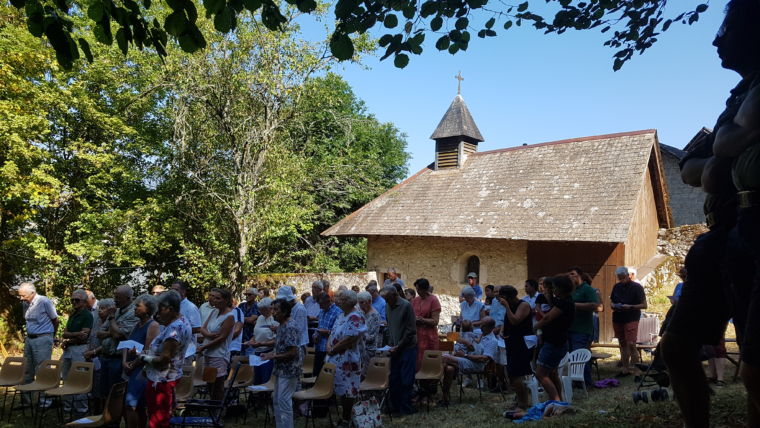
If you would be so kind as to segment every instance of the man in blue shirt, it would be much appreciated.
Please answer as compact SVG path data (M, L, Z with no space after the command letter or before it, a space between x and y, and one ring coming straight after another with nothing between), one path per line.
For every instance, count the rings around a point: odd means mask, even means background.
M398 275L396 268L392 267L390 268L389 268L387 273L388 277L384 282L384 286L394 285L392 284L394 283L398 283L401 287L402 289L406 288L404 282Z
M327 340L338 317L343 311L333 303L327 293L323 293L319 295L318 300L321 310L318 319L318 326L314 334L315 352L314 371L314 375L319 374L323 365L326 354L326 346Z
M365 290L371 294L372 298L372 305L376 311L380 314L383 324L387 324L386 311L386 301L380 296L378 288L377 281L371 280L366 287Z

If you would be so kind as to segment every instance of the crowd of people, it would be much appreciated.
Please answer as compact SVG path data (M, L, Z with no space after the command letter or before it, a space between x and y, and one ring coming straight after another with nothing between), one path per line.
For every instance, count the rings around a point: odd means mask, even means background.
M172 282L170 289L158 285L136 298L128 285L114 288L113 297L99 300L89 290L76 290L69 296L73 310L62 332L64 379L73 362L93 361L96 379L92 402L100 408L113 385L126 379L125 416L127 427L166 427L173 410L173 390L185 367L197 362L216 369L216 378L207 384L210 399L222 400L233 356L254 354L266 362L255 367L255 384L267 383L274 375L273 404L277 427L291 427L296 414L306 411L293 403L293 394L300 388L306 346L314 347L314 376L328 363L335 364L334 389L342 408L342 420L347 423L371 358L383 347L390 359L390 411L402 414L415 413L414 403L424 395L435 393L435 388L415 389L415 373L420 369L425 350L440 350L439 331L441 305L428 280L420 277L408 289L394 271L383 287L371 280L363 290L342 286L333 292L328 281L315 281L299 300L294 286L280 286L271 299L268 290L246 289L239 305L228 289L212 288L200 308L188 299L188 285L180 280ZM452 353L443 357L443 391L439 405L448 407L450 387L457 374L481 373L488 364L499 366L499 382L507 381L516 392L518 405L524 409L530 404L523 378L533 373L552 399L561 399L556 369L567 352L590 346L595 331L593 313L602 309L598 292L589 285L590 277L577 267L564 274L525 281L525 297L519 298L517 289L509 285L480 287L475 273L468 274L468 284L462 289L458 326L460 333ZM18 290L20 298L25 301L27 381L33 380L35 367L51 356L59 320L53 303L37 293L32 283L22 283ZM612 293L615 327L622 349L635 326L633 319L646 304L641 286L631 280L623 267ZM87 396L67 401L67 410L87 413Z

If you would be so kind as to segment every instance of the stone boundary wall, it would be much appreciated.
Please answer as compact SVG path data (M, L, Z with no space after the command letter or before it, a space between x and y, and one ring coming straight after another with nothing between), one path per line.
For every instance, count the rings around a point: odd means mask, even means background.
M247 284L253 287L270 289L275 294L278 287L285 285L290 286L295 286L299 295L305 292L310 292L312 283L317 280L328 280L330 283L330 289L334 291L338 289L339 286L344 285L350 289L353 286L357 286L363 291L365 287L370 280L377 280L377 272L363 272L361 273L293 273L271 274L262 274L249 277Z

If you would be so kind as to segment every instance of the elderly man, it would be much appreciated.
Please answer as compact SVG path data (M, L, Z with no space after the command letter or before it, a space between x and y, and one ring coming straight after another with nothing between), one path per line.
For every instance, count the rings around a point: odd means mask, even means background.
M638 354L636 350L636 344L639 320L641 316L641 310L647 308L646 296L643 287L638 283L631 281L627 267L618 267L615 272L619 281L614 285L610 298L614 333L619 343L621 355L622 370L618 376L626 376L630 374L630 364L638 363Z
M290 303L292 307L290 318L292 323L297 327L300 334L300 339L299 346L304 346L308 345L309 341L308 324L305 306L295 298L295 291L294 287L288 286L283 286L278 289L277 299L284 299Z
M416 412L411 405L411 394L415 378L416 368L417 343L416 330L416 318L411 303L399 296L395 286L384 286L380 294L387 304L386 309L386 314L388 322L388 327L391 362L391 371L389 379L390 397L392 411L398 412L402 414L411 414Z
M485 306L481 301L476 299L476 291L471 287L465 287L462 292L463 301L460 304L460 320L465 321L463 320L471 321L474 328L479 328L485 315Z
M343 313L341 309L333 303L328 295L323 293L319 297L319 304L321 309L318 320L318 325L313 337L315 346L315 351L314 374L319 374L323 365L326 354L326 348L327 340L331 333L334 325L339 315Z
M180 306L180 313L187 321L191 327L193 334L199 334L201 326L201 314L197 306L187 298L188 286L184 281L176 280L171 283L171 289L177 292L181 299ZM197 347L195 339L188 344L186 351L187 353L187 364L192 364Z
M78 289L73 292L70 300L73 308L73 312L69 317L62 336L63 340L62 347L64 350L61 376L65 380L67 377L73 362L84 362L85 358L84 353L87 351L88 341L94 321L92 314L87 306L87 294L83 289ZM77 413L86 413L88 409L86 395L74 397ZM71 400L69 399L64 401L64 410L69 411L71 407Z
M395 267L388 268L387 276L388 276L385 280L383 286L388 286L396 283L400 285L402 289L406 288L403 280L399 276Z
M323 294L324 286L322 281L316 280L311 285L311 294L304 303L307 313L308 320L311 325L317 322L320 314L321 308L320 309L319 297Z
M158 296L166 291L167 291L167 289L164 285L158 284L157 284L152 287L150 291L150 295L154 296Z
M134 327L139 321L134 312L135 307L133 303L133 291L131 287L124 285L116 287L113 294L115 306L109 309L107 319L103 322L101 330L96 333L101 340L101 344L98 354L101 364L101 391L106 397L114 384L120 381L122 373L122 352L117 350L119 342L126 339Z
M37 368L43 361L51 359L54 337L59 325L59 320L54 305L47 297L37 294L34 284L30 282L24 282L19 286L18 294L24 305L24 317L26 321L26 334L24 348L24 357L26 364L24 383L29 383L33 381ZM29 397L25 395L21 397L25 403L29 403Z
M443 355L442 362L444 366L444 377L442 383L442 394L443 398L437 405L447 407L450 401L450 388L453 380L459 372L467 374L482 372L487 364L498 359L498 348L497 339L493 331L495 327L495 321L489 317L484 317L481 325L482 335L480 343L473 342L462 339L458 340L467 348L467 353L460 350L455 351L453 355Z
M90 290L85 290L87 297L87 307L93 316L93 319L97 319L98 313L98 301L94 293Z
M368 284L365 289L372 297L372 305L374 308L380 315L383 324L387 323L386 312L386 301L381 297L379 292L378 287L377 281L371 280Z
M243 292L245 300L237 306L243 314L243 321L242 340L244 344L253 338L255 325L258 318L261 314L256 301L259 294L257 288L252 287ZM253 347L248 346L246 345L244 351L245 356L253 354Z

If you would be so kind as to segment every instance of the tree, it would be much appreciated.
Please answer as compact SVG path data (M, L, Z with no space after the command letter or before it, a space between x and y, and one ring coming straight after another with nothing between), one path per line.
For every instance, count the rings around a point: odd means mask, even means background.
M394 64L402 69L409 63L409 54L421 55L426 34L437 34L435 47L453 54L468 48L474 30L479 38L495 37L497 23L505 30L525 22L546 33L561 33L569 29L584 30L600 28L602 33L613 30L605 44L617 49L613 67L616 71L636 52L642 53L656 42L658 34L667 30L673 22L693 24L708 7L706 3L668 18L664 12L667 0L546 0L550 7L544 12L542 8L532 9L527 1L514 5L499 3L495 5L487 0L337 0L334 9L336 24L330 40L330 50L337 59L346 60L353 58L356 37L374 29L386 32L379 40L379 45L385 48L383 59L394 55ZM81 53L90 60L92 56L89 42L78 34L88 26L99 42L110 45L115 41L126 56L129 46L142 50L147 48L163 57L167 55L167 42L169 35L188 53L207 47L207 39L198 24L198 10L192 0L165 0L172 13L163 14L148 0L95 0L85 3L69 0L10 0L11 4L25 11L29 33L39 37L45 36L55 50L58 63L69 69ZM314 0L289 0L285 3L272 0L203 0L206 15L212 18L216 31L227 33L235 29L240 20L256 17L270 30L287 30L287 8L294 6L303 13L315 13L323 8ZM82 15L85 10L90 22L78 26L71 17Z
M111 49L96 48L99 61L89 64L80 61L69 71L60 70L44 42L30 35L19 12L6 6L0 6L0 158L0 314L4 319L16 299L10 297L10 287L23 279L35 279L45 293L60 296L82 286L94 289L99 295L110 294L112 287L127 279L134 270L132 266L143 266L165 257L171 250L172 222L159 195L152 186L156 174L153 159L162 156L163 142L169 134L161 100L163 96L157 72L161 68L158 58L140 55L127 61Z
M307 42L297 37L297 29L290 16L282 31L271 31L255 19L240 22L234 37L215 36L212 42L216 48L169 63L169 73L178 76L172 87L172 102L175 131L167 170L172 172L165 185L174 189L175 203L186 227L182 242L185 277L193 282L224 284L238 290L250 274L270 271L337 270L341 268L340 251L331 249L337 242L324 243L318 234L345 213L370 199L403 178L407 156L403 151L405 144L393 127L374 123L343 81L333 75L323 78L313 78L328 70L333 60L327 53L327 44ZM390 145L387 159L370 166L384 145ZM364 256L357 261L355 256L348 268L357 268Z

